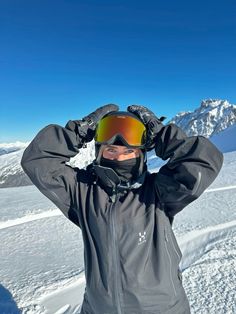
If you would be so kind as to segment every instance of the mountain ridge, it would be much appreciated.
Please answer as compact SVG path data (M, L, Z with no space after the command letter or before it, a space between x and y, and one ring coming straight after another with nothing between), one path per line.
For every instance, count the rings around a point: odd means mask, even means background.
M236 105L230 104L227 100L211 99L207 99L202 101L200 106L193 111L189 111L185 112L182 111L172 118L168 123L173 123L181 127L184 132L189 136L201 135L208 138L219 133L232 125L236 123Z

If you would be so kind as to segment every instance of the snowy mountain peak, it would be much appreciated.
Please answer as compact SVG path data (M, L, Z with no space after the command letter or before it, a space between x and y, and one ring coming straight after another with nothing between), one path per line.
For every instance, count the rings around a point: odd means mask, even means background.
M202 108L206 108L210 107L212 108L216 107L220 105L224 105L226 106L230 105L228 101L227 100L211 99L205 99L207 100L202 100L201 105Z
M200 107L196 109L192 112L179 112L176 116L168 122L176 124L184 130L188 136L202 135L208 138L215 134L216 134L236 123L236 105L230 104L227 100L211 99L207 99L202 101Z

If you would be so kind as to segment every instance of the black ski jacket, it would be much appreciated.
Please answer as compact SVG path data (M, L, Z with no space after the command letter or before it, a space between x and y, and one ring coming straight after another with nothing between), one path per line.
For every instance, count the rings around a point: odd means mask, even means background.
M84 244L84 261L86 281L86 286L81 314L184 314L190 313L189 304L182 285L179 264L182 256L170 223L175 215L191 202L198 198L213 181L221 169L223 159L223 155L209 140L202 136L187 137L181 129L172 123L161 127L157 137L155 147L156 155L164 160L170 159L157 173L144 172L143 176L126 189L121 189L115 184L110 188L99 171L95 173L91 164L87 169L73 168L66 164L70 158L76 155L82 147L82 140L78 132L69 128L51 124L42 129L25 150L21 162L22 167L35 186L61 210L67 218L81 228Z

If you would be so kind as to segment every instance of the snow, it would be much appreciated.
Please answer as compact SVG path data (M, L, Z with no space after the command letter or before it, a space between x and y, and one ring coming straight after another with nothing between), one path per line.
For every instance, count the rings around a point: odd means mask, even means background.
M218 242L227 237L232 237L230 236L236 235L236 220L234 220L229 222L212 226L199 230L193 230L182 236L179 242L184 259L181 262L180 267L182 271L188 268L201 258L207 252L215 248L215 243Z
M27 178L22 169L20 163L24 149L23 149L18 150L7 154L2 154L0 157L0 187L9 187L14 186L27 185L31 184L31 181Z
M218 134L211 137L211 141L222 151L226 152L235 151L236 149L236 123L225 130Z
M25 186L23 187L12 187L0 189L0 235L1 239L0 260L0 313L12 313L59 314L78 314L82 302L85 285L82 235L80 229L72 223L44 196L33 186ZM236 251L236 151L224 154L224 164L218 177L202 196L176 216L173 226L183 257L180 265L183 272L183 282L191 307L192 313L201 314L235 314ZM163 162L150 151L148 161L151 171L156 171Z
M10 148L18 147L19 149L15 151L0 155L0 188L21 186L32 185L32 183L28 177L24 173L20 163L25 147L24 148L17 146L18 141L15 146L12 142ZM88 164L92 162L95 157L94 141L87 144L87 148L80 149L79 153L75 157L71 158L67 164L71 165L73 167L78 167L83 168L87 166ZM2 149L7 150L9 147L3 143L2 145Z

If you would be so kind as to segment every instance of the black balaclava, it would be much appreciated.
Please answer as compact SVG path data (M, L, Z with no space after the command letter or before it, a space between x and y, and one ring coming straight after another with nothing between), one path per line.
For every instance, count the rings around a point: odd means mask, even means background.
M112 168L117 174L122 182L127 182L134 179L138 176L140 163L141 158L139 157L129 159L121 161L108 159L101 156L100 165L106 167Z

